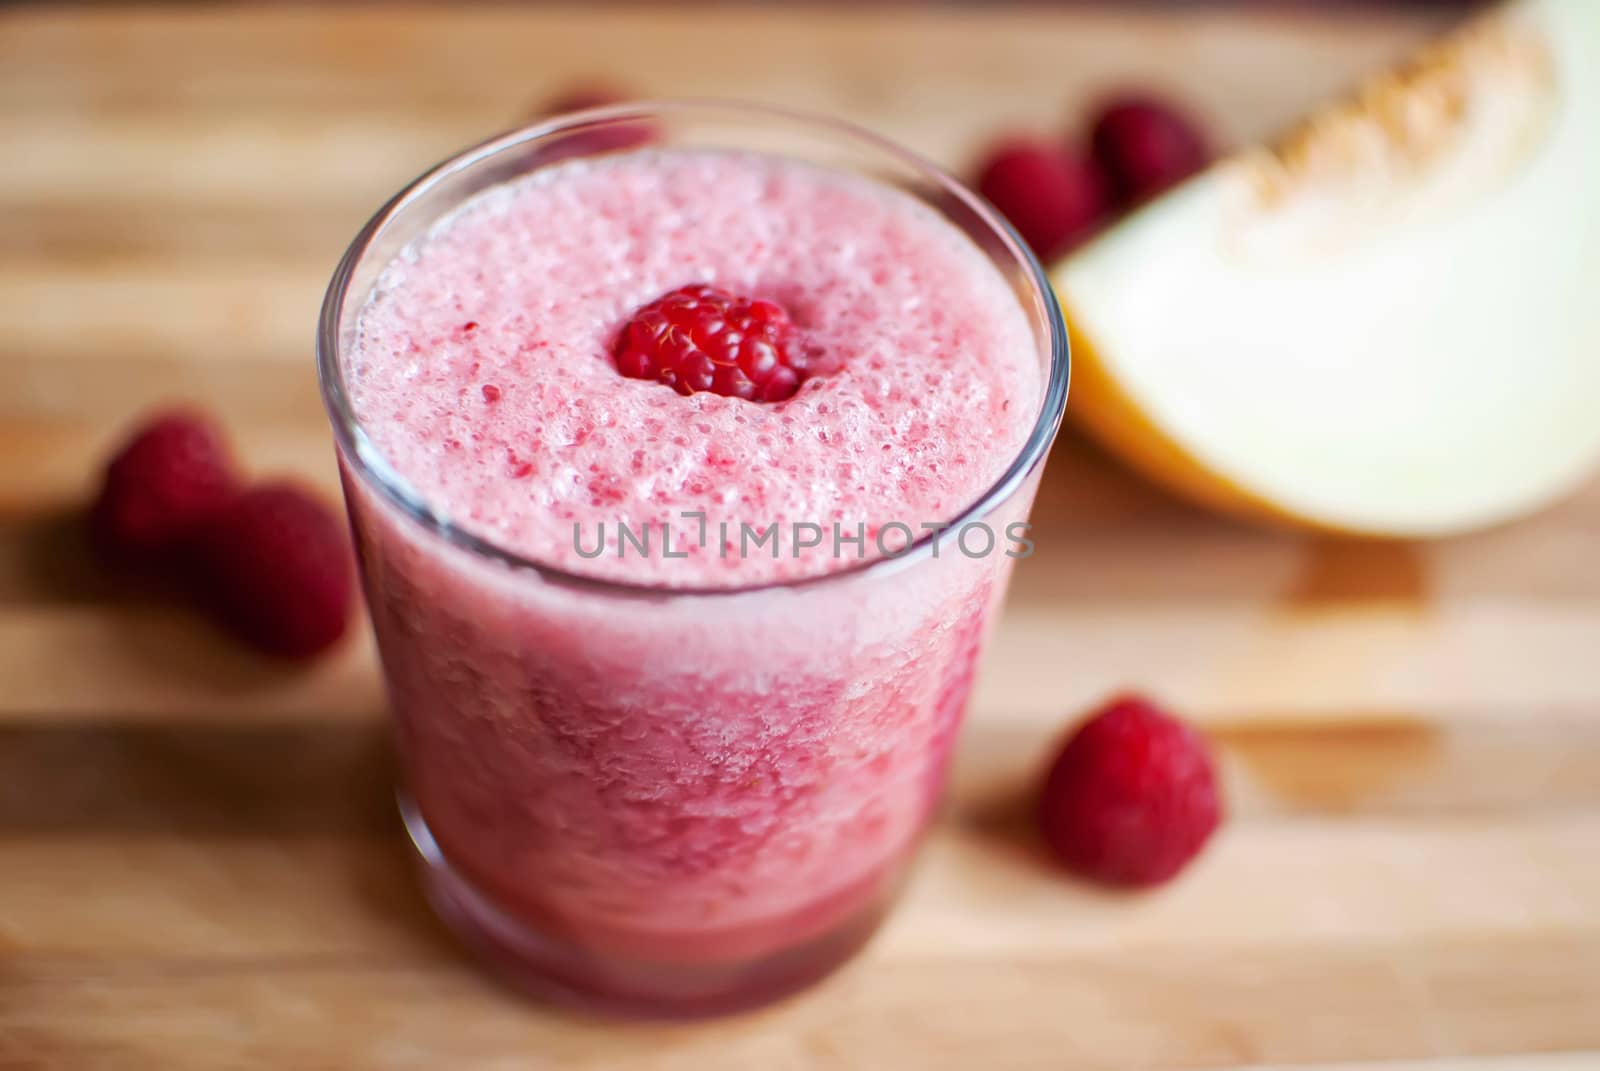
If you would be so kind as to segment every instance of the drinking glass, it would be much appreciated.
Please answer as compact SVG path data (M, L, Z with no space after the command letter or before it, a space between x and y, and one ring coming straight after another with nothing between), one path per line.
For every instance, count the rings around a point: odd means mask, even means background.
M649 102L583 112L539 123L471 149L429 171L389 202L357 236L334 275L321 313L318 365L392 713L400 774L400 806L431 902L447 924L493 968L535 993L601 1010L648 1016L704 1015L763 1003L823 976L865 943L893 900L938 798L986 634L1015 559L1006 532L1025 520L1066 400L1069 358L1062 317L1041 267L995 211L941 170L889 142L840 122L761 107L699 102ZM458 523L412 488L376 448L352 407L345 376L363 305L387 263L434 224L486 188L577 157L635 150L649 145L761 152L862 176L920 199L970 239L1006 281L1031 328L1040 406L1020 451L995 461L1003 475L941 532L916 531L905 550L802 579L705 589L676 589L590 577L527 558ZM985 527L998 544L977 555Z

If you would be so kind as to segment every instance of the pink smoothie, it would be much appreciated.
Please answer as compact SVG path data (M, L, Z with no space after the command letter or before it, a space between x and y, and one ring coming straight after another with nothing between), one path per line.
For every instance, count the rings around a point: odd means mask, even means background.
M838 570L855 564L857 549L722 553L715 525L815 523L873 535L884 524L948 521L981 496L1012 463L1039 416L1043 380L1037 340L1013 290L968 238L912 197L862 180L760 155L660 150L555 166L472 199L388 266L363 312L345 376L354 407L376 450L401 478L454 523L522 556L572 572L654 586L735 588ZM667 598L571 587L445 546L347 472L347 490L399 731L407 788L449 868L482 900L454 910L493 914L487 939L581 987L629 986L631 965L737 964L779 954L873 914L899 875L935 801L988 618L1009 569L1004 526L1026 516L1031 483L986 521L1000 538L991 554L971 559L947 543L939 558L805 586ZM633 310L679 285L702 282L779 302L833 367L784 403L761 404L621 377L610 362L612 341ZM690 510L707 513L714 538L676 544L687 558L615 552L618 521L639 531ZM610 550L597 559L580 556L603 522Z

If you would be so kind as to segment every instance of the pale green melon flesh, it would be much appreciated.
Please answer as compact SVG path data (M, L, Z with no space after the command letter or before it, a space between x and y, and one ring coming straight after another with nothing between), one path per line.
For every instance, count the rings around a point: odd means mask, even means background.
M1249 154L1224 163L1121 222L1060 265L1053 273L1062 302L1112 381L1185 454L1222 480L1294 517L1338 529L1419 537L1459 531L1520 515L1573 488L1600 458L1600 1L1530 0L1505 10L1461 70L1415 80L1422 88L1395 93L1369 117L1336 117L1288 158ZM1414 144L1384 132L1409 122ZM1450 117L1442 134L1429 115Z

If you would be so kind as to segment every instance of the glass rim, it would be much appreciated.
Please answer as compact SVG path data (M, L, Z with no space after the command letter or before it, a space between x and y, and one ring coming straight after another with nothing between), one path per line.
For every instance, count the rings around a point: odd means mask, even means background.
M412 522L457 548L520 572L530 572L556 587L635 598L663 599L736 595L769 590L795 590L860 576L888 574L931 556L939 535L991 515L1015 493L1041 463L1058 430L1064 414L1070 376L1070 351L1065 320L1046 272L1014 228L990 204L941 167L914 152L853 123L795 109L709 99L648 99L565 113L506 132L453 155L419 175L384 204L359 231L343 255L328 285L320 311L316 348L319 388L341 457L364 483ZM1031 319L1041 316L1049 337L1049 368L1038 416L1017 454L998 479L941 528L916 539L896 554L865 558L842 568L798 577L766 580L746 584L685 586L628 581L575 572L526 556L451 521L435 508L392 467L367 434L345 389L340 336L352 279L379 235L407 208L445 180L518 146L529 146L557 134L596 124L645 120L673 112L715 118L780 121L857 143L912 169L961 202L989 227L1023 270L1038 310L1027 310Z

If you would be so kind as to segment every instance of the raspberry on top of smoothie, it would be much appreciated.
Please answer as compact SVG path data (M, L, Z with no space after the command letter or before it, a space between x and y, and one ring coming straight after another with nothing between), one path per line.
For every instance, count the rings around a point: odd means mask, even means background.
M810 371L811 362L785 310L769 300L739 298L707 285L690 285L675 290L638 310L619 335L616 347L617 370L634 378L656 379L685 395L707 390L726 396L770 402L791 398Z
M375 446L414 489L452 522L526 557L574 572L653 585L735 586L830 572L876 554L874 536L888 524L903 524L920 538L924 525L950 521L989 489L1017 456L1037 417L1044 379L1029 321L1009 284L970 239L915 197L869 181L775 156L706 150L646 149L601 159L563 162L484 192L434 226L389 265L364 310L345 376L354 407ZM789 530L798 523L867 537L838 553L830 538L805 553L727 553L743 526ZM631 323L657 315L687 323L693 347L665 355L636 343ZM752 320L737 347L693 335L712 312ZM657 532L649 555L621 545L623 527ZM673 557L660 553L662 524L673 525ZM602 527L606 552L586 555ZM685 512L705 514L704 527L681 518Z

